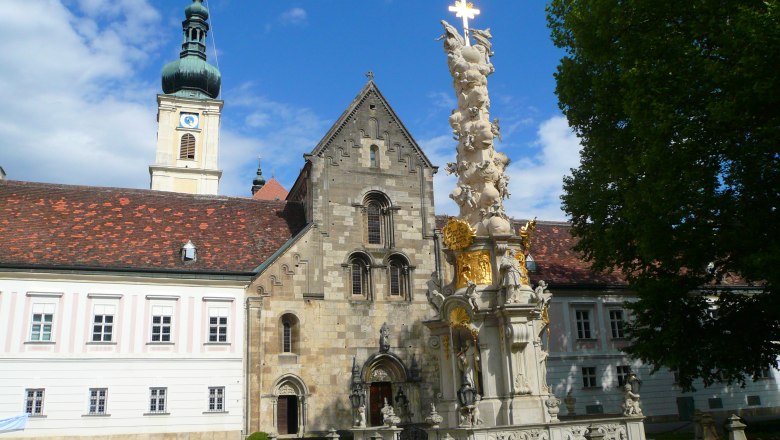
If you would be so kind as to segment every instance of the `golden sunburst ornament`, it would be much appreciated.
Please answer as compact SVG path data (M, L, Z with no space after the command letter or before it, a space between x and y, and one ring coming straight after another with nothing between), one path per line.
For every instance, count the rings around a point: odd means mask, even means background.
M447 223L442 230L443 242L449 249L457 251L468 248L472 243L477 232L466 222L463 220L450 217Z

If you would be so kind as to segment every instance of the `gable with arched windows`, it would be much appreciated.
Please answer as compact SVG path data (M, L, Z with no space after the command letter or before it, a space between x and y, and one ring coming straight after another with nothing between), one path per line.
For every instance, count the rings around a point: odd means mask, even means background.
M180 143L180 150L179 159L188 160L195 160L195 147L196 141L194 135L189 133L185 133L181 138Z
M393 247L393 225L391 204L387 196L379 192L375 191L367 194L364 199L363 207L364 243L374 246L381 246L388 248Z

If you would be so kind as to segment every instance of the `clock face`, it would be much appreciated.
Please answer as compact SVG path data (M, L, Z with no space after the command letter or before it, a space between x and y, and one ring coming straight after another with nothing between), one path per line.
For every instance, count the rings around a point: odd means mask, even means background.
M199 123L199 115L195 114L183 113L180 116L180 126L186 128L197 128Z

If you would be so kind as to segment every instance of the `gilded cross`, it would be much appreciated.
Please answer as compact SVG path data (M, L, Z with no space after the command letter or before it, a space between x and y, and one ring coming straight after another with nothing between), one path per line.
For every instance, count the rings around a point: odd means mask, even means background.
M475 9L473 4L464 0L456 0L455 5L449 7L449 12L456 12L456 17L463 18L464 36L465 42L467 46L470 46L470 42L468 34L468 20L473 18L480 13L480 9Z

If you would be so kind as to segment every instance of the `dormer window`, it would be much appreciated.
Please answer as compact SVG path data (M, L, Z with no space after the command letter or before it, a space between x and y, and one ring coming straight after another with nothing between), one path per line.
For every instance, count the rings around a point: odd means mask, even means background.
M197 250L195 246L192 242L188 240L188 241L181 249L181 257L183 262L193 262L197 260Z

